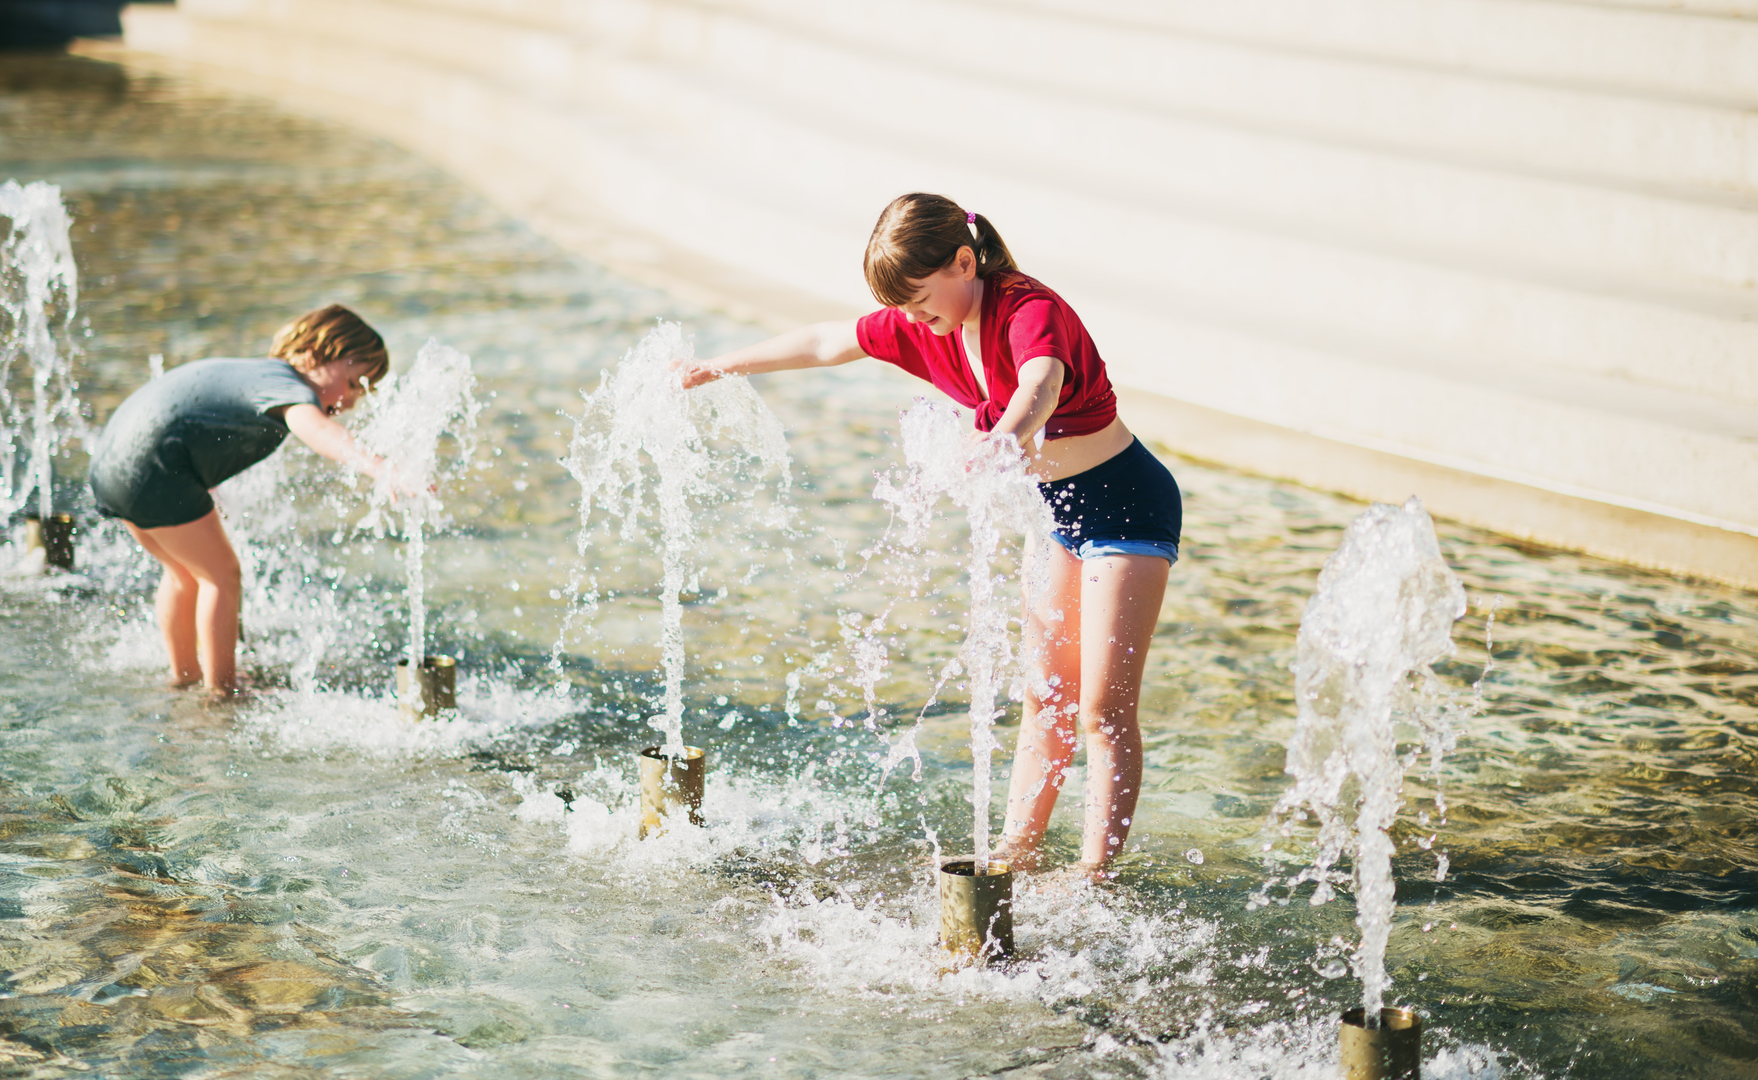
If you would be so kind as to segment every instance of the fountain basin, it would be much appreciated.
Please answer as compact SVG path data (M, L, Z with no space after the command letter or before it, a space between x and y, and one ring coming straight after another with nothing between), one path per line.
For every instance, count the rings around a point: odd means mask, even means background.
M456 659L442 655L430 655L425 657L420 668L413 671L407 658L398 661L396 676L396 689L399 707L404 714L412 718L431 718L443 711L455 709Z
M945 950L981 962L987 962L1011 956L1014 948L1013 931L1013 874L1008 863L989 861L985 874L977 875L974 857L958 857L942 860L937 874L940 915L940 941Z
M1356 1006L1342 1014L1340 1030L1340 1074L1343 1080L1420 1080L1420 1055L1421 1018L1408 1008L1388 1007L1381 1009L1377 1026L1367 1027L1365 1009Z
M44 571L52 569L71 571L74 566L74 539L77 529L73 515L68 513L53 513L46 519L33 515L27 518L25 539L27 548L44 550Z
M641 749L638 760L641 782L641 820L639 835L642 839L661 834L681 813L694 827L706 825L701 810L703 802L706 766L705 751L700 747L686 746L682 755L668 755L658 746Z

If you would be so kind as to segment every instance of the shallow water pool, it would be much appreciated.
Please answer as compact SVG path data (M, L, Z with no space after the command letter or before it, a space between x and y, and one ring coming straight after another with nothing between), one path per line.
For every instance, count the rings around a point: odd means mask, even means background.
M726 506L701 553L702 577L687 609L689 737L712 752L707 829L635 842L633 750L649 743L658 658L653 537L597 534L584 562L575 553L577 488L560 465L581 393L660 317L680 319L705 353L759 334L573 259L396 148L184 82L78 58L0 56L0 173L61 184L73 213L82 289L81 394L98 421L148 375L148 360L256 353L289 314L335 299L385 330L399 367L431 336L472 355L485 397L483 467L447 501L453 525L430 547L430 633L461 660L461 718L447 724L400 721L385 684L404 632L398 543L351 528L363 506L310 455L289 447L226 493L252 580L243 660L254 696L229 707L162 690L147 561L111 531L86 538L78 579L9 578L0 600L0 1074L27 1076L601 1076L605 1075L1315 1077L1334 1073L1334 1016L1360 994L1337 963L1353 936L1349 900L1250 910L1294 711L1288 662L1314 576L1359 504L1171 458L1187 496L1185 557L1173 572L1145 691L1146 791L1118 881L1093 890L1037 878L1021 887L1017 960L1002 970L942 971L927 870L933 851L969 843L969 757L957 677L936 688L962 634L956 520L914 561L894 553L873 475L898 466L896 415L924 387L860 367L757 383L790 432L793 525L757 528ZM1758 1076L1758 799L1758 597L1525 546L1441 522L1442 545L1472 599L1441 677L1482 704L1443 767L1447 820L1419 828L1433 782L1413 774L1401 836L1391 997L1428 1017L1427 1076ZM869 709L854 651L867 620L912 583L920 594L894 611ZM605 596L551 662L577 576L597 576ZM877 758L919 719L923 767L883 774ZM1078 847L1078 800L1066 797L1049 844L1064 859ZM68 459L61 497L75 504L82 461Z

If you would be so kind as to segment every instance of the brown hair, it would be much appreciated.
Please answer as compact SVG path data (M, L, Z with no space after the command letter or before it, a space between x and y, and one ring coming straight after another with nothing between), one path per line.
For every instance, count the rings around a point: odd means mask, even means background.
M1019 270L997 230L980 214L969 214L948 197L912 192L894 199L881 213L869 241L864 260L865 277L872 293L883 305L901 307L918 291L909 284L910 278L919 281L952 264L961 248L970 248L976 259L976 276L981 280L999 272Z
M282 327L276 334L271 345L270 356L301 366L294 361L301 353L309 356L308 369L343 361L365 362L373 365L365 378L375 384L388 373L390 365L389 355L382 336L351 310L335 303L325 307L305 313Z

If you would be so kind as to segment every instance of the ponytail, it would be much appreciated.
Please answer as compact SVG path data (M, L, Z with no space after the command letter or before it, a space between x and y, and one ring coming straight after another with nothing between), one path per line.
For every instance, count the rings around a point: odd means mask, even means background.
M892 201L880 215L866 249L864 268L867 283L878 302L894 308L906 304L917 290L908 283L923 279L952 264L961 248L970 248L976 260L976 275L980 280L1001 272L1017 272L1018 268L1001 236L983 215L965 211L945 196L911 192Z

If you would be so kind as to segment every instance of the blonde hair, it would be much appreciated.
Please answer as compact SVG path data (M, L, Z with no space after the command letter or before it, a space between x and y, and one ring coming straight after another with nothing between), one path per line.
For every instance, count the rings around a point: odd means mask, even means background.
M390 358L382 336L351 310L336 303L304 314L285 325L274 335L269 355L301 367L294 359L302 354L310 358L305 366L307 370L336 362L355 361L372 365L365 378L375 384L389 372Z
M895 199L882 211L867 245L864 261L865 278L876 300L890 307L904 306L917 290L908 283L913 279L919 281L952 264L961 248L971 248L976 261L976 276L981 280L997 273L1019 270L997 230L982 215L969 213L945 196L912 192Z

